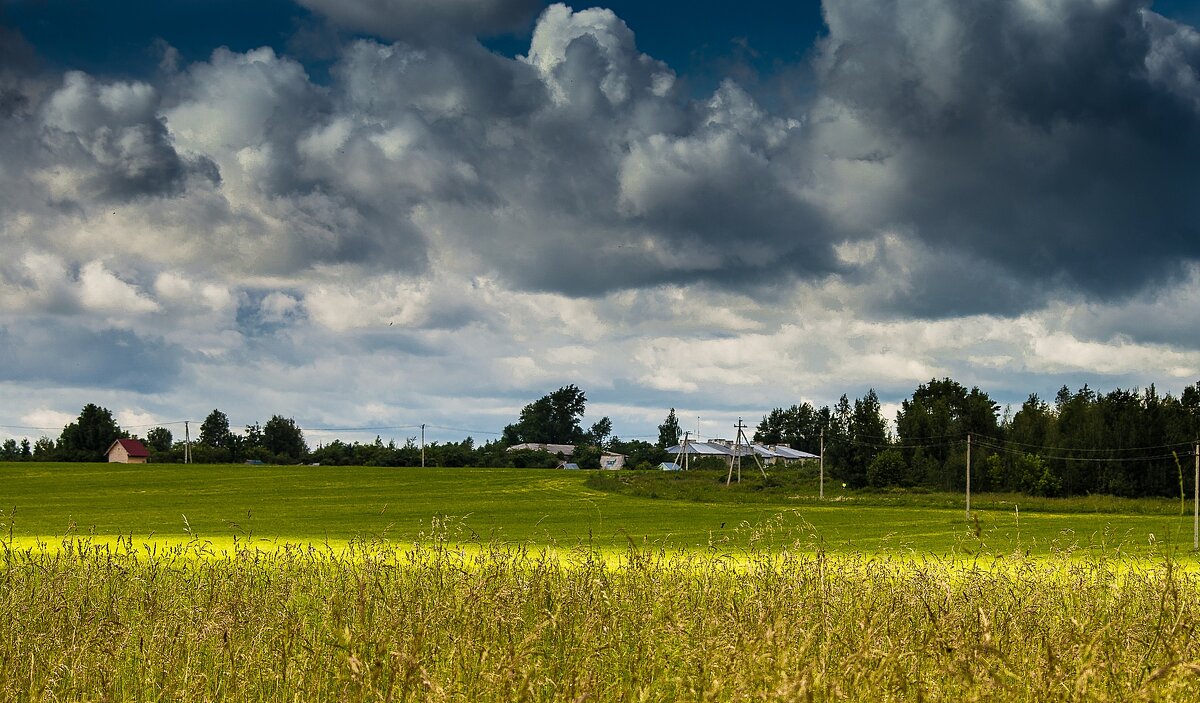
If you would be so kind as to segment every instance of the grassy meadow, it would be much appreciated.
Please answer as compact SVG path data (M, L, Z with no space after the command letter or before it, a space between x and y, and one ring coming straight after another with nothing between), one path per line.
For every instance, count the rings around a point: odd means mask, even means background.
M986 554L1108 551L1153 557L1170 548L1189 553L1192 541L1191 505L1165 500L1072 499L1059 501L1015 496L974 496L972 521L966 520L961 495L854 494L827 483L826 501L816 501L816 487L805 476L764 488L760 477L747 475L741 486L725 487L718 473L682 475L662 472L582 472L533 469L412 468L207 465L9 464L0 464L2 527L16 540L46 540L71 534L179 542L198 537L221 545L244 539L340 544L355 538L406 544L429 532L434 518L452 525L458 540L623 550L627 545L695 548L744 549L759 541L775 547L800 543L836 552L946 554Z
M1176 501L1038 501L1012 496L976 496L972 521L950 495L853 494L831 489L823 503L801 493L803 476L725 489L714 474L681 477L540 470L41 464L0 464L4 506L0 560L0 701L281 701L993 701L1200 700L1200 577L1191 551L1191 520Z

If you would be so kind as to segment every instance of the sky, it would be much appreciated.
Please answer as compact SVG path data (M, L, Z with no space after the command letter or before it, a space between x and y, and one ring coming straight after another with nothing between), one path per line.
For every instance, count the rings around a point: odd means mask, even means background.
M1147 387L1175 393L1200 379L1200 15L1190 2L1104 0L828 0L824 2L616 2L594 8L528 0L203 0L104 2L93 0L0 0L0 438L55 436L86 402L104 405L135 434L161 424L175 432L219 407L237 428L278 414L295 418L312 446L333 439L403 441L424 424L430 441L491 440L531 401L569 383L588 393L586 425L607 414L619 437L652 439L670 407L705 437L730 437L739 416L753 427L771 408L878 393L889 417L919 383L948 376L1016 409L1031 392L1051 400L1057 389Z

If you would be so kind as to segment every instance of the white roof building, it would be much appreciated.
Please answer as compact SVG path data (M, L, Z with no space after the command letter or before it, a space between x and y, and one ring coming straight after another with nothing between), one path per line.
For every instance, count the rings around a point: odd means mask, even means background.
M508 447L507 451L529 450L534 451L544 451L554 455L572 456L575 450L575 446L568 444L538 443L523 443Z

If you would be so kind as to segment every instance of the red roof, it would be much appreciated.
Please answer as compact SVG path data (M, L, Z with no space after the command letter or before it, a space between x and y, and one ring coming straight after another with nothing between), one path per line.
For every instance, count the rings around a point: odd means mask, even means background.
M120 444L131 458L149 457L150 453L144 445L139 441L135 439L118 439L113 444Z

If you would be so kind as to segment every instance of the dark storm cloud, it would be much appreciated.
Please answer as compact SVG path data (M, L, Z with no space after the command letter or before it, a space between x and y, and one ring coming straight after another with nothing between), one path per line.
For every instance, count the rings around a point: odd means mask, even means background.
M99 83L83 73L70 72L42 108L40 139L47 164L54 169L69 169L79 173L81 184L74 196L80 199L100 198L124 201L141 196L171 195L180 192L187 177L193 173L213 182L220 180L217 168L210 159L201 156L183 157L174 149L164 121L158 116L158 94L152 86L142 83Z
M90 330L65 321L42 319L13 322L0 328L0 380L23 382L42 382L62 386L92 388L119 388L141 393L163 392L174 386L182 368L183 350L161 340L141 337L133 332L119 329Z
M587 297L616 289L706 278L735 286L746 277L727 275L730 263L760 274L788 275L792 263L806 271L828 272L831 260L828 232L819 214L790 191L799 122L770 116L736 85L726 84L707 101L692 103L677 92L670 67L638 52L630 29L609 11L596 9L575 13L558 4L541 15L528 55L518 62L493 55L472 42L451 42L418 50L401 44L385 47L369 42L357 43L334 72L347 103L341 111L365 115L375 124L389 124L405 136L405 160L425 176L418 182L380 168L391 202L418 202L439 231L476 254L514 286ZM359 129L347 144L364 137L379 141L369 129Z
M542 4L541 0L297 0L300 4L327 17L336 24L351 30L389 39L401 39L423 43L450 35L490 35L519 30L526 27Z
M363 270L426 273L438 264L430 255L462 257L513 287L585 296L676 281L738 288L835 275L866 286L889 282L869 307L930 317L1031 309L1062 289L1121 295L1173 277L1200 254L1197 158L1200 154L1200 43L1195 32L1124 1L882 3L830 0L825 7L830 32L816 52L816 93L805 111L784 115L758 102L731 80L700 101L680 92L672 68L638 50L632 29L608 10L549 6L539 18L526 55L513 60L488 51L471 36L528 17L529 4L490 2L324 4L308 5L345 23L383 27L454 26L463 30L417 41L399 30L375 33L403 38L392 45L363 39L342 45L327 86L313 82L300 62L265 48L242 53L219 49L206 61L160 75L161 85L102 81L72 72L37 105L36 139L42 150L26 169L48 203L105 200L172 195L180 204L147 215L156 228L189 233L200 265L223 264L266 275L289 275L332 263ZM837 247L897 234L907 251L860 260L843 261Z
M19 113L31 103L29 81L39 68L35 50L18 31L0 24L0 119L9 118Z
M947 1L923 3L826 2L830 31L819 58L821 93L860 123L882 168L900 185L873 209L873 227L906 227L925 248L952 252L967 266L980 261L980 274L1014 279L1023 285L1072 288L1107 298L1173 280L1200 255L1200 170L1194 166L1200 156L1200 63L1195 32L1143 10L1144 2L1075 0L1033 4L999 0L965 3ZM996 284L959 290L958 312L1023 309L1028 299L993 294ZM912 301L913 308L937 308L936 301L924 300L919 285Z

